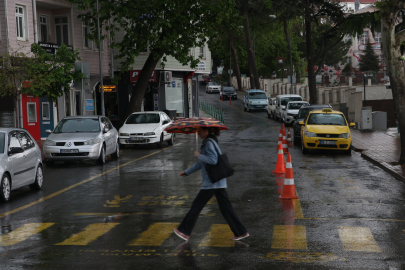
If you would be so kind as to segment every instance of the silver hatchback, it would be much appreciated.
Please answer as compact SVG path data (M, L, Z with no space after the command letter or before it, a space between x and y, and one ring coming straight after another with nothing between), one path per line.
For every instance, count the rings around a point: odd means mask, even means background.
M106 155L111 155L113 159L118 159L119 153L118 133L108 118L103 116L70 116L62 119L58 124L53 132L49 130L45 131L50 134L43 145L44 160L47 165L52 165L54 161L69 161L89 159L93 160L97 160L103 165L106 160Z
M42 188L43 180L43 169L42 164L41 151L38 145L28 132L27 130L18 128L0 128L0 174L1 178L0 187L0 201L7 202L10 198L10 191L29 185L31 189L38 190Z

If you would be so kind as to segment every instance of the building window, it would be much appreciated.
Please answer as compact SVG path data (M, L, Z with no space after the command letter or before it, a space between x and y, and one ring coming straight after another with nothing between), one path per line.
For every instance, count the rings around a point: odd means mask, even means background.
M90 31L89 22L83 21L82 27L83 29L83 47L86 49L91 49L92 47L92 41L88 38Z
M55 23L56 39L56 43L59 44L64 44L69 45L68 20L68 18L66 17L57 17L59 18L55 18Z
M43 102L42 105L42 120L50 120L50 103L48 102Z
M205 58L204 51L204 47L200 47L200 50L199 55L201 58Z
M25 7L17 5L15 7L16 25L16 29L17 39L24 40L26 40L26 35L25 31L26 27L25 16Z
M362 35L361 36L361 44L366 45L368 42L368 31L364 31Z
M46 16L42 16L41 14L40 19L40 32L41 42L48 42L49 40L49 18Z

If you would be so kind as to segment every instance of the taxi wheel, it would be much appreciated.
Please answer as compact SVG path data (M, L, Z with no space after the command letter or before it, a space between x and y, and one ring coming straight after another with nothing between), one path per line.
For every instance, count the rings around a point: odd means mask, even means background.
M348 149L349 150L344 150L344 154L347 155L351 155L351 151L352 153L351 148L351 144Z
M304 143L302 140L301 145L302 154L308 154L309 153L309 149L306 148Z

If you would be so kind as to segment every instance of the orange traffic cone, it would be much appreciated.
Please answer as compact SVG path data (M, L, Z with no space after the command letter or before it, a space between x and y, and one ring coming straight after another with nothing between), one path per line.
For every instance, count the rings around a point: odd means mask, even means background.
M278 155L277 160L276 167L274 171L271 172L281 174L285 173L285 163L283 149L281 144L279 144L278 149Z
M288 147L292 147L292 141L290 128L288 128L287 139L287 143Z
M289 153L287 142L286 136L284 131L282 142L282 147L284 154Z
M278 144L276 150L278 150L280 144L281 146L282 143L282 139L283 135L282 128L281 128L279 133Z
M283 193L282 194L280 197L280 199L298 199L298 197L296 195L294 180L293 173L292 165L291 161L291 157L290 153L288 153L286 167L286 171L284 181Z

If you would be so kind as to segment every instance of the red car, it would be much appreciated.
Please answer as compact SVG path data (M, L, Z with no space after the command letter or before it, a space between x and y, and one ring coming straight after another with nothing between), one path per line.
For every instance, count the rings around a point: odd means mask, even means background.
M212 81L212 77L210 76L202 76L203 82L204 84L208 84L207 83Z

